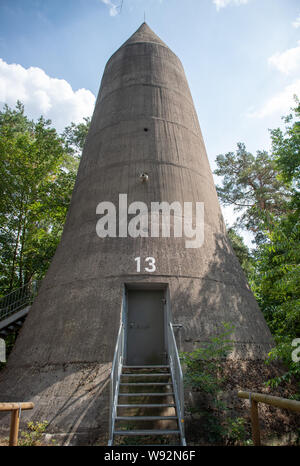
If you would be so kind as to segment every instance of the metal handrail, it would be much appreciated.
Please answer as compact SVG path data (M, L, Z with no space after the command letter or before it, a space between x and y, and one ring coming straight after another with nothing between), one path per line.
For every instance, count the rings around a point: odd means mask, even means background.
M34 281L28 283L4 296L4 297L0 298L0 320L5 318L31 304L36 296L39 283L38 281Z
M184 391L183 376L175 337L172 324L169 320L167 330L168 356L172 381L174 389L175 401L181 440L181 443L184 447L186 444L184 429ZM124 355L124 325L121 321L118 334L111 371L110 382L110 402L109 425L109 438L108 445L113 446L114 427L116 416L120 384Z
M122 370L124 351L124 326L122 322L121 322L118 334L115 350L110 379L110 403L109 426L109 438L108 445L111 446L113 442L113 436L117 405L119 389L120 379L121 374Z
M168 340L168 344L169 360L171 373L175 395L175 399L177 412L178 416L179 427L181 435L181 442L184 447L186 444L184 429L184 390L183 377L180 360L179 356L175 337L172 324L173 323L169 322L167 336Z

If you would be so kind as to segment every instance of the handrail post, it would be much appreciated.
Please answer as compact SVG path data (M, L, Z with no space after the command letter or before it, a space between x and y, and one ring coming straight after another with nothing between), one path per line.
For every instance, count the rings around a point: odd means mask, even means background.
M274 406L278 408L287 409L293 411L300 412L300 401L268 395L267 394L259 393L244 391L238 391L238 397L244 399L249 399L250 403L251 422L252 428L252 437L254 445L257 446L261 445L259 424L258 409L258 403L264 403L268 405Z
M258 407L258 403L255 401L251 399L251 393L250 396L250 404L251 416L252 434L252 438L254 446L259 446L261 445L260 432L259 424Z
M172 324L173 323L169 322L168 329L168 346L170 366L171 374L174 388L175 396L175 400L178 418L179 427L181 438L181 445L186 445L184 430L184 397L183 378L181 366L177 347L175 337L173 330Z
M20 409L13 409L11 412L10 434L9 439L9 446L17 446L18 442L19 423L20 421Z
M17 446L18 442L18 435L20 419L21 414L21 410L29 410L34 408L34 403L30 402L18 402L20 403L12 402L0 402L0 412L11 411L10 430L9 442L9 446Z
M115 350L114 356L112 364L110 380L110 402L109 425L109 437L108 444L110 447L113 443L113 436L115 420L119 387L121 371L122 371L123 360L124 342L124 326L122 321L120 324Z

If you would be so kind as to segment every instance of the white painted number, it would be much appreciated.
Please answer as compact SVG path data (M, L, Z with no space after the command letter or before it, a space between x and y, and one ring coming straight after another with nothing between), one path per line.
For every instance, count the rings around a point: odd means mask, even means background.
M155 262L155 258L151 257L147 257L145 260L145 262L149 265L143 269L147 272L155 272L156 268ZM137 264L137 272L141 272L141 259L140 257L136 257L135 260Z
M151 257L147 257L145 261L146 262L148 262L150 267L152 268L145 267L145 271L150 272L154 272L156 269L155 262L155 258Z
M135 260L137 263L137 272L140 272L140 257L136 257L138 258L135 258Z

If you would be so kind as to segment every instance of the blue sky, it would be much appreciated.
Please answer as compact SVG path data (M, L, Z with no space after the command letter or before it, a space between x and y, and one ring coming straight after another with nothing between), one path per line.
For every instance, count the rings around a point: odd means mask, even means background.
M72 120L77 122L92 112L105 64L111 55L143 22L145 11L147 23L179 57L183 63L198 115L212 169L215 168L214 158L219 154L235 150L237 141L245 142L250 151L269 148L269 128L277 127L281 122L280 117L288 112L293 103L292 97L295 92L300 96L300 0L124 0L121 12L118 7L122 0L0 0L0 103L6 102L12 106L17 99L24 101L27 114L35 118L42 113L53 120L53 124L60 130Z

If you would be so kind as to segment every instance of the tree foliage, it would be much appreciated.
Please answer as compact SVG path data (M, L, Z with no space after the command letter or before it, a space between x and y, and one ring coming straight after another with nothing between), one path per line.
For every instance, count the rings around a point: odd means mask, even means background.
M74 156L80 158L84 145L85 141L90 125L91 121L90 117L85 117L83 122L76 125L73 121L69 126L67 126L62 134L62 137L64 141L66 150Z
M294 182L297 189L299 190L300 184L300 120L300 105L299 101L296 97L295 100L297 105L289 115L283 118L285 125L285 131L279 128L271 130L272 152L275 157L276 163L280 173L280 177L287 182Z
M291 196L284 213L274 222L274 226L268 235L268 243L262 246L258 251L257 275L255 291L264 313L277 342L277 347L273 349L270 355L270 360L281 359L287 364L288 370L282 377L272 380L272 385L296 378L300 385L300 363L292 360L293 340L300 337L300 190L299 178L300 170L300 106L298 101L297 106L289 116L284 118L286 125L285 131L277 129L271 131L273 153L279 172L279 177L292 187Z
M224 177L222 186L217 189L222 203L232 205L243 213L238 226L256 233L256 248L250 257L250 269L243 243L235 230L229 232L233 246L250 282L253 290L278 345L270 353L269 360L280 359L286 363L288 370L282 377L272 380L272 384L288 381L295 377L300 380L300 365L292 360L293 340L300 337L300 198L299 190L300 158L300 102L296 100L297 105L287 117L283 117L285 129L277 128L270 131L272 146L271 154L258 151L256 157L247 152L244 144L238 144L238 152L218 156L217 161L218 168L215 173Z
M285 210L286 204L291 194L291 191L284 181L278 178L278 168L274 157L265 151L257 151L256 156L247 151L244 144L238 142L236 153L230 152L223 155L218 155L216 159L217 164L217 168L214 173L223 177L222 186L217 186L217 190L220 201L224 205L232 205L235 211L240 212L241 216L238 220L237 226L251 230L255 235L257 242L264 240L264 230L271 231L274 218L278 218Z
M24 112L24 107L19 101L13 110L6 105L0 113L0 175L1 179L0 194L0 290L3 295L35 278L39 279L43 277L54 254L61 235L76 175L78 164L78 153L83 143L84 125L72 125L68 129L68 139L58 135L55 129L51 127L51 121L41 117L35 122L27 118Z

